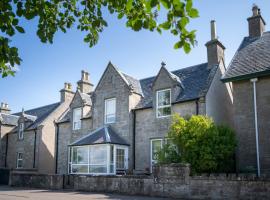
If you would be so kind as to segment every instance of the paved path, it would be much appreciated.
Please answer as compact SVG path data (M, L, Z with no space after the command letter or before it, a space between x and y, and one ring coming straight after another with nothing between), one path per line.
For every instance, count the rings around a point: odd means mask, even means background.
M5 186L0 186L0 200L91 200L123 200L127 199L132 200L169 200L166 198L155 198L151 197L133 196L128 196L113 194L108 194L90 193L71 191L64 190L58 191L45 190L35 189L29 189L17 188Z

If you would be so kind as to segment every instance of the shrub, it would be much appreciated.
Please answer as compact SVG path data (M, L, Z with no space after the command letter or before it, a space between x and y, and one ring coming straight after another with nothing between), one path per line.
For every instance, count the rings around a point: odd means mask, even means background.
M215 125L211 118L200 115L194 115L188 119L175 115L167 136L171 139L173 144L168 144L158 153L158 159L160 163L168 163L179 162L190 163L192 172L202 173L203 172L228 172L233 170L234 162L233 156L235 151L236 143L235 134L230 128L223 126Z

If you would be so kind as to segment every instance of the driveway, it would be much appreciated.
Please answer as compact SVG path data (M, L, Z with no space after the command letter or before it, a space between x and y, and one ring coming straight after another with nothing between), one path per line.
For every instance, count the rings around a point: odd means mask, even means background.
M33 189L17 188L5 186L0 186L0 200L79 200L90 200L88 199L95 200L123 200L127 199L134 200L168 200L168 198L157 198L151 197L135 196L131 196L112 194L89 193L83 192L79 192L67 190L59 190L55 191L49 190Z

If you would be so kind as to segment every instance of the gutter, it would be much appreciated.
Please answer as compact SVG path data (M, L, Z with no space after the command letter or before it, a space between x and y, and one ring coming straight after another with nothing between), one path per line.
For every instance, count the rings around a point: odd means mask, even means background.
M250 80L252 82L253 86L253 90L254 106L254 116L255 126L256 142L256 146L257 168L257 175L259 178L261 173L260 170L260 160L259 143L259 137L258 124L257 107L256 87L256 83L258 80L258 78L254 78Z

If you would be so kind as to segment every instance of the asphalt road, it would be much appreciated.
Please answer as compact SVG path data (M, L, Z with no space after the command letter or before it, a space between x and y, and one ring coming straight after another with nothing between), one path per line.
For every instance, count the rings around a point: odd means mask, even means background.
M156 198L152 197L134 196L111 194L91 193L81 192L66 190L55 191L49 190L31 189L23 188L17 188L5 186L0 186L0 200L90 200L88 199L95 200L123 200L127 199L132 200L168 200L168 198Z

